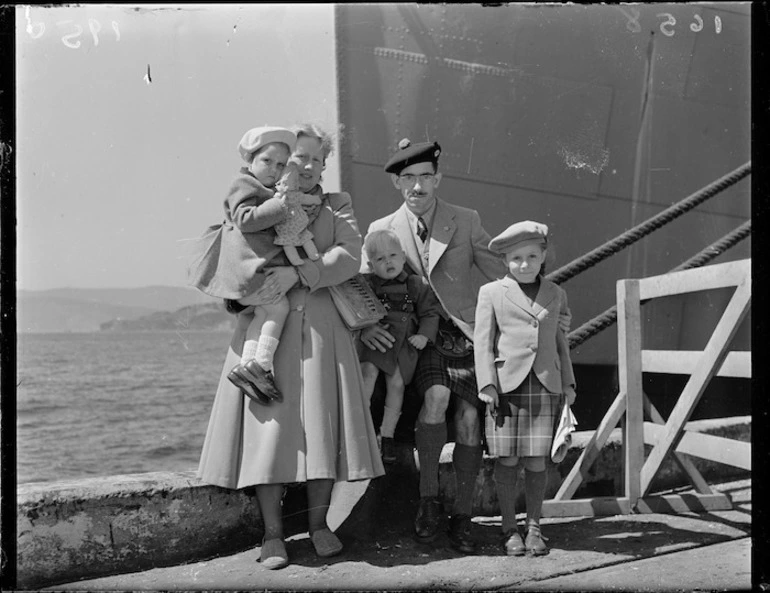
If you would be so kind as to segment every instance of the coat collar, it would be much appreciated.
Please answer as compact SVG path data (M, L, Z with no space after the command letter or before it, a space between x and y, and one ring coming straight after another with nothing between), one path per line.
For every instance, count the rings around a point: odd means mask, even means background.
M539 290L533 302L531 303L515 280L509 276L505 276L500 281L505 290L505 296L510 301L532 316L538 318L544 317L547 311L547 307L558 295L556 285L544 279L541 279Z

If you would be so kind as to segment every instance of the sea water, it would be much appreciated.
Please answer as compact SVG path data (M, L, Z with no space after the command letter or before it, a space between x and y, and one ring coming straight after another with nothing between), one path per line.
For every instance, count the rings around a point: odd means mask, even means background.
M225 332L159 332L19 334L17 348L17 483L50 482L90 477L159 471L187 471L196 469L216 389L231 336Z

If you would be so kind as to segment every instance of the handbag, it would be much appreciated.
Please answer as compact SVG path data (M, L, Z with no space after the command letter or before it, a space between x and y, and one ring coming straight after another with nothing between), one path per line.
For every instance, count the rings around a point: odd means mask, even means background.
M376 324L387 315L387 311L363 275L359 273L342 283L329 288L332 299L345 325L351 330L356 330Z
M553 439L551 451L551 458L554 463L560 463L566 456L568 450L572 442L572 432L574 432L577 421L569 406L566 401L562 407L558 426Z

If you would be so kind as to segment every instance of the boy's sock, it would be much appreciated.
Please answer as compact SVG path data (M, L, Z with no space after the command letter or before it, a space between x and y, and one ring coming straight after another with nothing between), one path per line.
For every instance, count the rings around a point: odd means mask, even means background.
M483 452L481 446L472 446L456 443L453 454L453 464L455 473L457 492L453 507L452 514L472 515L474 490L482 460Z
M249 339L245 341L243 348L241 359L241 363L244 364L254 359L255 359L258 348L258 341Z
M546 471L535 472L529 470L525 470L525 494L527 518L527 526L532 524L539 525L546 486Z
M278 339L263 334L259 336L258 346L256 352L255 358L258 364L266 371L273 371L273 361L274 355L279 343Z
M519 466L513 466L503 465L498 458L495 463L493 477L496 487L496 491L501 512L502 518L502 532L506 533L517 526L516 517L516 486L519 470Z
M384 407L383 418L380 429L380 433L382 437L386 437L393 438L396 426L401 413L400 409L385 405Z
M421 497L437 497L439 493L439 481L438 477L439 463L442 450L447 438L447 428L445 423L435 424L426 424L418 420L416 424L415 435L415 444L417 449L420 468L419 489Z

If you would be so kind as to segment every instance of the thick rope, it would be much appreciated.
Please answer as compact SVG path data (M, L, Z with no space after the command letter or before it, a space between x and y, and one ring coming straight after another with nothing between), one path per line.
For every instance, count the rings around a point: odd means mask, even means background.
M603 260L685 213L750 174L751 170L751 160L745 164L653 217L580 257L568 264L546 276L550 280L558 284L562 283Z
M751 234L751 221L748 221L730 233L673 269L668 273L672 273L688 269L699 267L712 260ZM591 337L614 324L617 319L617 306L613 306L591 320L569 333L568 338L570 349L575 348ZM645 300L641 304L649 301Z

